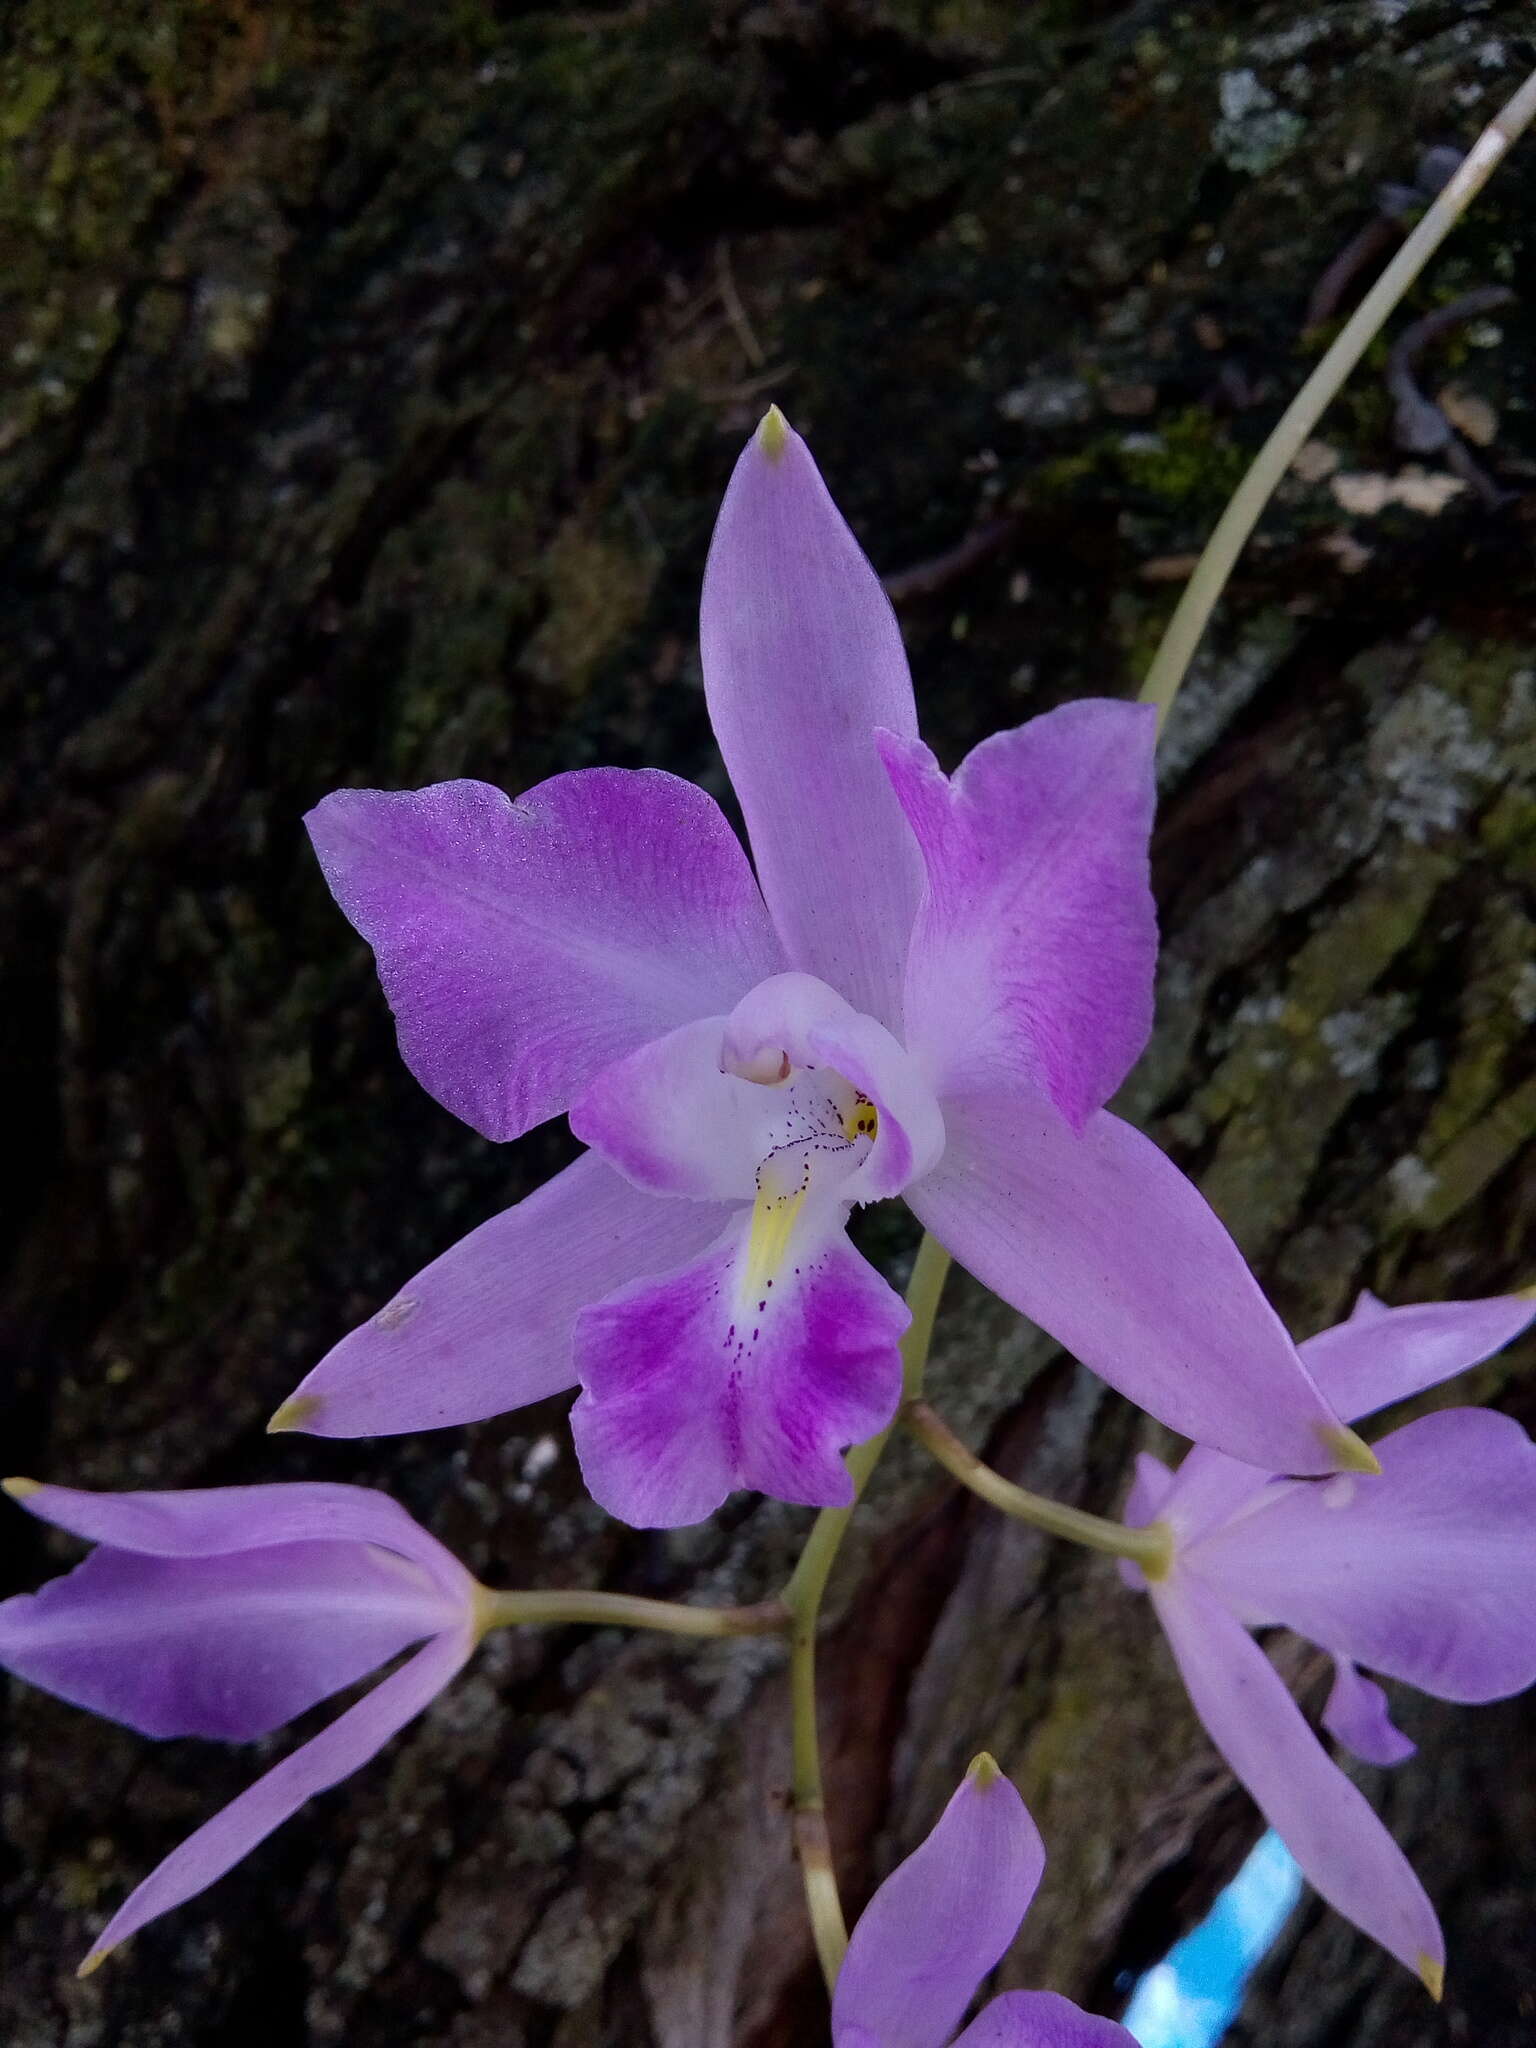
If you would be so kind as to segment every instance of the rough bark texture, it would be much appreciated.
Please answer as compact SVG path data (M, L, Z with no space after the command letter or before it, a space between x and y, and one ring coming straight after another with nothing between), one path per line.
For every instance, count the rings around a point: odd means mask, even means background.
M709 521L732 455L768 393L789 408L901 600L927 726L949 761L983 733L1080 691L1133 689L1189 553L1309 359L1308 296L1428 144L1467 141L1532 56L1515 0L1173 7L922 0L534 11L504 3L18 0L0 67L5 695L0 897L8 1071L3 1462L92 1485L193 1484L316 1474L387 1484L488 1577L745 1598L773 1588L808 1517L746 1498L704 1529L644 1537L605 1523L579 1492L559 1405L467 1431L355 1446L266 1440L262 1421L318 1353L434 1252L563 1157L559 1133L498 1153L432 1106L400 1067L370 969L307 860L298 819L326 788L477 774L513 787L592 760L665 764L722 790L700 696L692 620ZM1447 385L1486 481L1431 510L1359 508L1402 464L1378 359L1325 424L1326 456L1285 487L1170 730L1157 871L1167 939L1158 1037L1127 1104L1197 1174L1301 1332L1336 1319L1362 1282L1393 1299L1481 1292L1530 1277L1536 1125L1536 687L1531 560L1534 151L1508 167L1414 299L1418 312L1492 282L1521 295L1419 363L1430 397ZM5 1705L0 2034L12 2048L308 2041L441 2048L769 2048L823 2038L825 2023L786 1842L784 1675L771 1645L687 1646L570 1631L499 1639L416 1732L83 1986L68 1971L123 1888L258 1767L252 1755L144 1741L16 1687ZM851 1902L926 1828L967 1756L985 1742L1020 1779L1052 1851L1045 1890L1003 1975L1113 2007L1234 1866L1257 1825L1189 1718L1147 1614L1111 1571L971 1508L903 1448L883 1467L836 1583L824 1705L836 1845ZM1370 1784L1445 1911L1453 1961L1444 2012L1336 1918L1305 1908L1263 1976L1238 2038L1319 2048L1527 2041L1536 2011L1531 1705L1458 1711L1403 1701L1419 1760ZM1107 1508L1149 1427L963 1279L943 1314L932 1386L956 1425L1032 1486ZM9 1592L70 1554L12 1517L0 1565ZM1476 1394L1533 1410L1524 1349L1479 1376ZM866 1238L898 1271L912 1237L877 1216Z

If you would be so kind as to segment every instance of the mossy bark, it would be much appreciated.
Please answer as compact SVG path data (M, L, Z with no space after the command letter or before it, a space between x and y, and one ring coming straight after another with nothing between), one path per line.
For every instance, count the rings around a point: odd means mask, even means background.
M401 1070L371 971L307 860L299 818L326 788L476 774L513 788L595 760L668 765L725 794L699 693L693 610L712 511L736 447L770 394L802 425L875 560L898 579L926 726L949 762L984 733L1083 690L1133 690L1188 554L1313 352L1304 313L1317 280L1431 143L1468 139L1529 59L1520 5L1037 6L904 0L587 9L22 0L0 68L0 517L5 529L0 905L10 1089L1 1413L6 1465L94 1485L181 1485L318 1475L384 1484L499 1582L755 1598L788 1569L806 1515L746 1499L704 1529L643 1537L608 1524L582 1497L559 1405L462 1432L359 1445L266 1440L262 1421L322 1349L436 1251L566 1156L557 1132L499 1152L434 1108ZM1335 1320L1362 1283L1394 1299L1486 1292L1534 1276L1536 689L1527 489L1536 455L1529 295L1420 368L1494 438L1469 450L1497 493L1360 513L1338 474L1401 480L1379 361L1362 371L1264 527L1170 729L1156 870L1166 938L1158 1035L1125 1103L1203 1181L1298 1331ZM269 1755L157 1747L16 1687L5 1710L0 2031L15 2048L293 2040L463 2048L771 2048L825 2031L788 1845L783 1673L773 1645L631 1641L575 1630L501 1639L417 1731L83 1986L68 1975L112 1901ZM1105 2008L1205 1903L1258 1826L1189 1718L1147 1614L1112 1572L968 1506L905 1445L882 1468L835 1585L824 1711L834 1839L851 1902L925 1829L969 1754L985 1744L1017 1775L1047 1835L1051 1869L1004 1981L1055 1985ZM1445 1911L1453 1956L1445 2016L1350 1929L1309 1907L1260 1985L1245 2039L1359 2047L1526 2038L1532 2001L1530 1711L1403 1705L1422 1754L1377 1794ZM940 1321L934 1398L1011 1475L1091 1507L1112 1508L1150 1427L962 1278ZM1517 155L1417 293L1417 310L1530 274L1536 167ZM29 1586L71 1553L12 1519L3 1589ZM1474 1393L1529 1413L1528 1347L1476 1377ZM877 1214L864 1240L897 1273L913 1238Z

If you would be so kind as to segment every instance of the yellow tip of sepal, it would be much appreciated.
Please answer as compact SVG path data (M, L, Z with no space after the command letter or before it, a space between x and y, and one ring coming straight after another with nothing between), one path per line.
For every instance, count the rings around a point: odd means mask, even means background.
M966 1773L967 1781L980 1790L985 1790L1003 1775L1000 1767L989 1752L981 1752L972 1761Z
M314 1395L297 1395L281 1405L268 1422L267 1434L302 1430L323 1405L321 1397Z
M1418 1973L1433 2001L1437 2004L1442 2003L1445 1973L1444 1964L1436 1961L1426 1953L1420 1953L1417 1960Z
M788 422L777 404L771 404L759 424L755 438L760 452L771 462L778 462L782 457L787 446L789 431Z
M1319 1432L1324 1445L1334 1459L1336 1471L1379 1476L1382 1470L1379 1460L1368 1444L1352 1430L1341 1425L1321 1425Z
M43 1483L27 1477L16 1476L0 1479L0 1486L6 1494L18 1501L28 1499L43 1490Z
M78 1966L75 1973L77 1979L82 1980L93 1974L107 1959L114 1951L114 1947L105 1947L92 1950Z

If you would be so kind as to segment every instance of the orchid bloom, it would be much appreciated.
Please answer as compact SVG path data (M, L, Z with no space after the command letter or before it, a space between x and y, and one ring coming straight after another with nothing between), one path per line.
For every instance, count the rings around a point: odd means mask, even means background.
M1410 1865L1356 1787L1331 1760L1248 1628L1281 1623L1316 1642L1333 1656L1337 1674L1322 1722L1347 1750L1374 1764L1400 1763L1414 1747L1391 1723L1383 1690L1359 1670L1361 1664L1447 1700L1485 1703L1536 1682L1536 1447L1512 1417L1482 1409L1444 1409L1408 1423L1376 1444L1381 1476L1341 1475L1319 1483L1277 1479L1206 1448L1192 1450L1175 1474L1154 1457L1142 1456L1126 1517L1134 1525L1160 1520L1173 1538L1167 1573L1150 1581L1135 1565L1122 1567L1129 1582L1147 1587L1194 1706L1215 1744L1322 1897L1422 1977L1438 1998L1444 1970L1444 1941L1433 1909ZM1499 1350L1536 1316L1536 1302L1518 1295L1389 1309L1366 1292L1350 1318L1300 1347L1319 1383L1350 1422L1437 1384Z
M261 1737L419 1643L416 1653L188 1837L134 1890L103 1931L80 1968L83 1976L142 1926L206 1889L316 1793L354 1772L429 1704L463 1666L478 1640L477 1583L452 1555L388 1497L365 1487L317 1482L110 1495L10 1479L5 1488L28 1512L99 1545L68 1575L0 1604L0 1666L61 1697L155 1737L195 1735L233 1742Z
M1089 699L985 740L949 779L918 739L911 683L892 609L800 440L773 409L740 459L723 504L705 576L700 631L708 707L749 831L757 875L713 799L668 773L597 768L558 775L516 799L467 779L412 792L336 791L309 815L310 834L336 901L373 948L408 1067L439 1101L489 1138L506 1141L564 1110L588 1151L555 1179L448 1250L312 1370L271 1426L345 1437L473 1421L581 1385L571 1421L588 1488L603 1506L637 1526L701 1520L738 1486L817 1506L852 1499L840 1451L887 1425L898 1402L905 1305L845 1238L850 1207L898 1194L971 1272L1169 1426L1272 1469L1315 1474L1358 1464L1364 1447L1339 1425L1227 1234L1190 1182L1143 1136L1102 1109L1148 1037L1157 932L1148 876L1154 718L1148 707Z
M1135 2048L1130 2035L1114 2022L1088 2014L1053 1992L1008 1992L991 2001L957 2039L955 2031L979 1986L1009 1947L1038 1887L1046 1859L1038 1831L1018 1792L988 1755L977 1758L926 1840L878 1888L853 1931L833 1993L832 2048L981 2048Z

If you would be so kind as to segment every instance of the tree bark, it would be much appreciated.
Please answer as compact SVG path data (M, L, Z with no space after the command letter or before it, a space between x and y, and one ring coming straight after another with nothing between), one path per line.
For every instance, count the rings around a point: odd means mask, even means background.
M1346 305L1391 241L1426 145L1468 142L1530 60L1520 5L934 7L923 0L547 10L303 4L90 8L22 0L0 84L5 642L0 894L10 1095L0 1418L8 1468L122 1488L323 1476L386 1485L489 1579L752 1600L786 1574L809 1516L747 1497L700 1530L644 1535L608 1523L581 1493L559 1402L466 1430L361 1444L266 1439L263 1421L320 1352L440 1249L568 1156L563 1131L497 1151L427 1101L400 1065L371 969L307 858L300 816L326 789L478 775L512 789L595 760L672 767L726 796L700 695L693 618L708 529L731 459L768 397L785 404L901 603L925 725L949 764L983 734L1085 690L1132 692L1193 550L1314 351L1302 324L1318 282ZM1528 486L1536 453L1529 293L1536 152L1517 153L1420 289L1414 311L1505 281L1522 295L1414 366L1461 434L1406 481L1380 370L1363 369L1267 520L1169 728L1155 870L1165 936L1157 1039L1122 1103L1200 1180L1299 1334L1337 1320L1361 1284L1397 1301L1528 1283L1536 1199L1536 680ZM0 1830L0 2033L17 2048L346 2040L349 2048L768 2048L825 2037L825 2015L787 1841L785 1672L773 1643L678 1644L576 1629L500 1637L422 1724L83 1985L69 1973L122 1891L277 1751L151 1744L18 1686L9 1690ZM1192 1721L1146 1610L1110 1569L991 1516L901 1444L882 1468L835 1579L822 1708L834 1842L850 1906L924 1833L972 1752L990 1746L1026 1792L1051 1853L1045 1887L1001 1975L1112 2009L1232 1872L1259 1824ZM1331 2048L1525 2040L1536 2004L1530 1702L1476 1711L1403 1701L1417 1760L1364 1778L1440 1903L1452 1953L1443 2013L1365 1939L1309 1902L1264 1970L1235 2038ZM1028 1486L1109 1511L1152 1427L961 1276L942 1312L930 1386L953 1425ZM76 1552L11 1518L0 1591L32 1586ZM1454 1391L1532 1418L1528 1343ZM863 1241L899 1277L915 1233L876 1213ZM1294 1643L1278 1653L1311 1697L1320 1660Z

